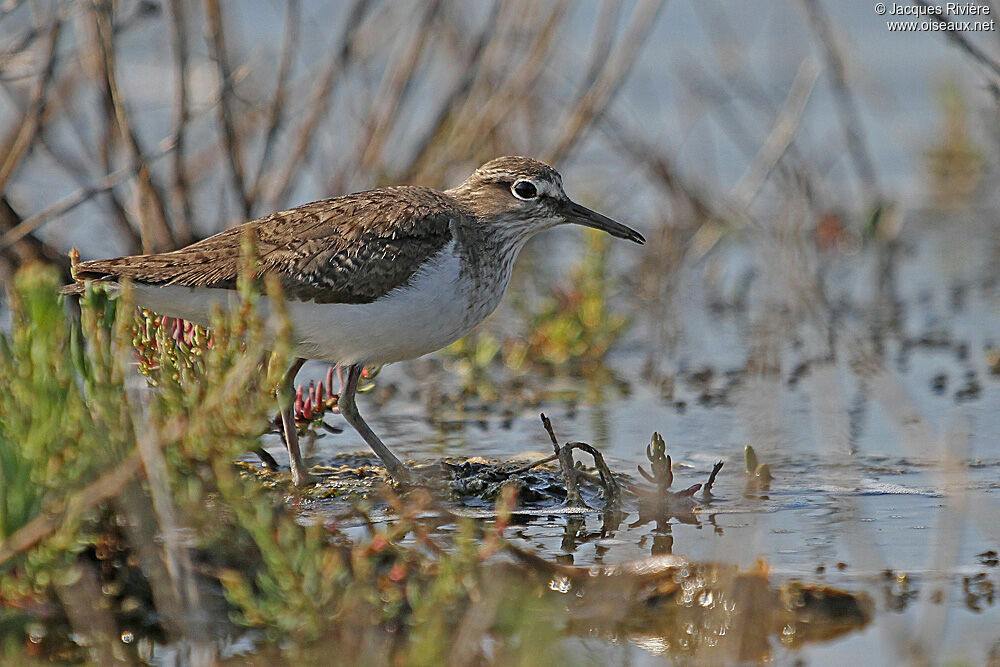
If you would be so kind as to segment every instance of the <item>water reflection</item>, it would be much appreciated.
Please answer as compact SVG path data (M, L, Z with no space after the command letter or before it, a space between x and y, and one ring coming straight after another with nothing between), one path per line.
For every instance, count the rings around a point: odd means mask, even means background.
M589 566L671 554L743 564L761 555L785 576L819 577L830 583L860 583L889 615L925 614L926 605L941 605L996 622L996 575L975 556L1000 548L988 519L996 503L1000 466L991 435L1000 432L1000 412L991 409L1000 395L1000 364L996 247L976 240L992 237L993 220L972 215L948 220L917 217L909 221L891 250L860 249L856 255L826 256L819 263L783 264L780 253L769 273L756 266L773 255L728 246L709 259L736 277L726 292L706 278L709 268L676 276L671 326L686 324L658 364L658 381L632 381L632 396L592 402L580 397L563 404L567 382L530 394L542 402L527 409L509 403L501 410L443 408L438 419L468 424L450 451L504 460L519 452L549 449L535 419L540 406L555 415L563 436L595 443L616 471L634 471L637 464L649 467L643 444L654 429L663 432L673 455L671 473L702 479L719 458L728 462L712 495L661 503L652 498L627 500L621 516L549 514L565 500L542 475L527 485L523 499L529 508L508 536L561 563ZM936 528L945 509L953 508L955 494L965 494L980 511L959 518L970 523L960 544L937 546L945 534ZM410 453L425 453L437 423L412 420L395 428L394 439L410 440ZM652 349L627 347L610 362L629 378L641 378ZM955 419L968 420L970 438L943 448L945 427ZM760 453L752 474L742 473L740 459L748 443ZM962 474L946 479L941 468L942 453L952 457ZM783 252L802 251L788 237L763 238L785 244ZM756 472L765 463L773 477L769 486ZM815 299L818 272L823 299Z

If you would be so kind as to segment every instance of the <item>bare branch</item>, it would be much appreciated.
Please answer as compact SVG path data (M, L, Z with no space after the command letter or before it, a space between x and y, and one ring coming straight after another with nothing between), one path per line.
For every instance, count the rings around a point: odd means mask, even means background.
M299 0L286 0L286 10L284 20L285 30L279 60L276 86L269 109L263 149L256 175L251 188L251 199L255 202L259 200L263 187L263 180L271 159L276 139L285 119L285 111L287 103L287 85L289 74L295 53L295 48L298 43L299 13Z
M33 42L42 34L38 28L33 26L24 32L17 41L10 45L4 52L0 53L0 68L5 68L8 62L18 57L29 49Z
M305 114L305 119L300 127L290 154L284 168L274 180L268 199L267 208L272 209L280 208L289 193L292 182L309 159L313 145L313 137L318 126L329 110L329 98L333 91L338 80L338 75L343 69L352 51L351 36L364 18L371 4L369 0L356 0L350 11L340 34L334 42L332 52L327 58L329 64L313 89Z
M609 56L614 43L614 37L622 7L622 0L602 0L594 26L593 34L587 68L579 93L575 101L579 101L589 88L594 84L609 60Z
M205 0L206 36L217 67L220 89L219 119L223 132L223 149L226 155L230 178L234 191L239 202L244 219L250 219L252 215L253 202L247 189L242 152L242 148L236 128L233 105L232 70L229 61L219 0Z
M45 106L47 93L56 67L58 40L62 24L61 19L55 19L49 32L45 66L37 83L30 103L24 113L20 124L11 142L3 147L4 158L0 164L0 192L5 191L7 183L14 171L34 142L41 124Z
M558 459L560 454L555 453L551 455L516 468L509 472L510 476L514 476L519 475L542 465L549 463Z
M599 115L603 113L622 86L655 23L655 19L664 5L666 0L641 0L634 9L630 23L618 45L593 83L559 124L560 132L541 156L544 162L557 163L568 154Z
M435 120L431 122L423 138L417 142L417 147L410 165L400 182L408 182L418 177L426 164L432 147L436 139L441 137L454 113L468 96L480 71L483 55L490 40L495 34L495 29L502 3L495 0L490 14L485 22L464 61L466 65L463 74L451 92L442 100Z
M45 224L67 213L96 196L104 193L138 174L144 164L148 164L168 153L172 147L168 146L135 161L127 167L115 171L109 174L101 181L93 186L82 188L69 196L24 220L15 226L0 237L0 253L10 247Z
M52 124L47 124L41 129L40 146L51 153L57 164L70 173L78 188L87 188L93 180L95 167L103 168L102 176L106 176L111 170L104 158L108 157L115 136L110 131L114 124L113 106L108 95L109 126L104 135L106 142L97 147L91 143L90 136L94 132L86 126L88 120L76 112L75 106L81 87L88 85L90 81L77 73L62 76L54 89L52 99L49 103L53 114L57 111L79 146L79 154L75 167L70 147L48 140L48 136L52 129ZM107 217L125 241L124 253L131 254L141 251L141 237L131 224L125 206L114 189L108 189L101 196L107 203L111 213ZM99 76L101 82L106 81L106 77Z
M788 148L799 126L804 109L814 87L819 74L819 64L810 58L801 63L785 101L778 113L770 132L745 172L730 193L731 205L739 211L746 212L768 175Z
M995 80L991 83L995 87L1000 86L1000 63L992 58L964 36L953 28L950 27L941 31L961 49L986 68L992 75ZM950 25L948 19L941 15L934 13L927 13L928 18L937 22ZM914 0L915 4L922 7L928 7L926 0Z
M725 88L722 84L715 81L702 65L701 59L689 58L678 63L678 76L680 81L690 93L705 104L707 112L717 114L721 128L748 159L754 155L759 147L759 141L746 125L746 114L740 114L736 108L736 101L745 101L745 96L735 94ZM773 116L777 110L771 106L767 111L768 115Z
M634 161L644 165L647 171L663 185L673 196L683 196L692 208L697 218L705 219L717 214L708 192L686 181L679 169L674 163L667 152L635 133L627 133L621 125L612 122L610 118L604 117L602 126L609 137L617 143L629 156Z
M191 227L192 211L190 185L185 161L186 131L190 121L187 79L188 60L187 25L184 0L170 0L169 17L172 47L175 60L174 70L175 82L174 97L175 119L173 142L175 146L173 157L173 181L172 196L177 213L174 219L174 230L176 239L179 245L188 245L194 238Z
M144 252L157 252L169 250L177 246L171 231L163 198L153 182L152 175L132 126L117 84L116 64L113 38L111 4L101 3L94 7L95 14L97 46L100 54L105 84L113 108L114 116L121 138L138 169L136 175L136 206L140 224L140 233Z
M824 47L824 52L830 71L835 97L839 111L847 148L864 192L870 204L881 198L877 175L867 148L859 112L847 80L845 59L835 40L832 26L828 17L817 0L802 0L807 12L812 29Z
M730 224L747 224L752 221L749 211L750 206L772 170L789 146L799 126L802 113L814 87L819 71L818 65L811 59L801 63L795 79L765 141L744 174L731 191L723 205L722 218ZM725 226L718 218L705 221L692 238L687 253L686 261L696 261L710 251L724 234Z
M424 48L430 35L429 25L439 11L441 4L440 0L421 6L419 20L415 21L408 41L400 42L386 69L370 111L368 122L356 146L356 153L360 155L358 162L363 169L372 170L381 158L382 150L399 114L400 102L411 83Z
M547 16L527 15L532 24L532 41L522 49L526 55L514 66L513 62L503 64L503 69L511 73L496 86L488 77L479 77L477 89L469 94L461 109L452 116L455 121L447 141L452 145L459 144L480 146L484 137L490 137L509 114L531 96L532 90L543 71L547 61L546 57L558 33L558 28L568 9L567 2L557 2L548 9ZM488 52L499 51L506 56L507 50L504 44L493 39L488 47ZM480 94L485 91L485 101ZM534 9L541 5L529 5ZM441 150L445 155L449 151ZM504 7L515 7L511 4Z

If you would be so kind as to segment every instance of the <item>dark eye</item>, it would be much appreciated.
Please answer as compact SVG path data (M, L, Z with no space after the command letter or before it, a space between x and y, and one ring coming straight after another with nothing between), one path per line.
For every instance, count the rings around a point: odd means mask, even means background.
M522 200L529 200L537 198L538 194L536 187L531 181L525 180L518 180L513 184L511 189L514 196Z

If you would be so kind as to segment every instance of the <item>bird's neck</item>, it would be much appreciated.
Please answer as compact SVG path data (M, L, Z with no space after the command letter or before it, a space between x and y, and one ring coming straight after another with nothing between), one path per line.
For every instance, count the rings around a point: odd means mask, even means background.
M533 219L520 219L509 213L496 212L495 208L483 205L489 196L468 182L444 192L455 201L457 208L464 213L455 224L457 254L462 258L465 271L477 282L485 281L506 283L518 254L526 242L538 229Z
M491 234L488 229L474 225L458 225L453 253L458 257L460 264L460 279L458 287L465 305L465 325L469 330L488 316L499 304L511 279L514 263L527 238L513 238L503 235Z
M500 284L505 287L509 279L518 254L533 233L529 226L512 225L505 223L492 223L481 220L458 226L456 233L456 251L462 261L463 271L473 282Z

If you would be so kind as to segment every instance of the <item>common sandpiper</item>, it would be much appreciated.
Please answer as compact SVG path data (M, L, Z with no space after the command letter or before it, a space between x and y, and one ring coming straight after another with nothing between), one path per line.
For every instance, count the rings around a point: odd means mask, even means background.
M397 483L409 480L407 468L381 441L359 414L354 397L364 367L412 359L444 347L466 335L498 306L509 282L516 257L526 241L538 232L566 223L585 225L640 244L645 240L639 232L576 203L566 195L559 172L532 158L509 156L487 162L455 188L443 191L417 186L388 187L322 200L257 219L171 252L83 262L75 266L76 292L84 281L132 280L136 304L158 313L208 326L215 308L233 303L240 263L241 235L248 231L256 235L259 275L276 274L284 291L298 358L287 375L288 391L305 359L324 360L347 370L338 404L340 412L374 451ZM301 457L293 409L286 401L280 415L294 485L301 486L314 482Z

